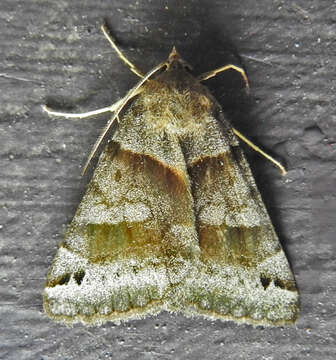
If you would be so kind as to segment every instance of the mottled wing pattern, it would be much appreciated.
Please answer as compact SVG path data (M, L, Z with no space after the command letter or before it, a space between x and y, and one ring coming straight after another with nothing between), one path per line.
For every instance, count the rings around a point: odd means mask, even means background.
M247 163L229 124L223 119L218 105L206 88L187 72L183 61L178 59L164 73L144 84L140 95L120 122L118 130L101 155L92 180L61 245L49 273L44 293L44 307L48 315L55 320L71 323L81 321L86 324L98 324L107 320L118 321L156 313L163 309L183 312L188 315L200 314L212 318L230 319L253 324L277 325L295 322L298 310L298 295L291 270L274 230Z
M246 160L230 128L224 119L216 119L209 115L208 123L215 122L211 126L204 127L204 132L195 143L195 137L190 137L184 146L194 201L196 224L201 252L201 264L198 273L186 281L186 287L190 293L186 311L192 314L198 313L209 317L228 319L256 324L275 325L295 322L298 310L298 295L289 265L272 225ZM221 152L206 153L200 154L193 149L205 147L201 142L209 143L209 138L213 138L216 130L229 141L229 146Z
M174 291L174 286L182 281L192 266L195 258L200 257L194 225L193 202L182 152L176 137L160 138L153 135L143 116L139 116L136 103L121 122L118 132L103 151L92 179L72 222L69 227L49 272L44 293L44 307L48 315L55 320L70 323L81 321L86 324L96 324L111 320L117 322L123 319L136 318L156 313L167 307L166 300Z

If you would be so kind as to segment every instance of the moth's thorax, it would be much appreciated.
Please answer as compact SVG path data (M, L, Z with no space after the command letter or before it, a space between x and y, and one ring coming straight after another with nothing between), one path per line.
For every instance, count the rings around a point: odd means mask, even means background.
M136 103L139 110L152 124L153 128L160 132L162 131L179 135L196 132L198 128L206 125L206 120L212 113L215 105L209 92L205 87L182 66L171 67L154 79L147 82L144 87Z
M181 63L177 63L178 66L171 66L164 72L144 84L137 98L119 122L118 130L113 137L113 141L119 143L122 149L135 153L148 155L175 173L179 173L182 179L186 178L185 167L192 166L205 157L223 154L229 151L230 146L235 145L237 141L230 129L218 120L219 106L206 87L201 84ZM226 137L222 137L225 130ZM181 148L183 153L182 157Z

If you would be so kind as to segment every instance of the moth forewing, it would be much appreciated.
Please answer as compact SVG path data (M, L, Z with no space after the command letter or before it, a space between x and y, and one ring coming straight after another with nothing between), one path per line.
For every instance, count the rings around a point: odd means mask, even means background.
M295 322L298 311L298 297L293 276L241 149L230 125L224 117L219 105L204 85L190 73L188 65L174 49L165 64L165 70L159 74L152 70L136 89L136 98L124 115L120 117L118 128L99 158L97 167L50 270L44 292L44 308L52 319L67 323L99 324L109 320L116 322L157 313L163 310L260 325L281 325Z

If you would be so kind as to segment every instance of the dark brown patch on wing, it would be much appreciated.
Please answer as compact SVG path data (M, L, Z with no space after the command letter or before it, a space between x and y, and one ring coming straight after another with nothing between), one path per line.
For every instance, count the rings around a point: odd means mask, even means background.
M133 173L140 174L144 172L143 176L147 176L152 181L162 187L162 190L167 192L173 196L179 196L186 192L188 188L188 180L185 175L185 173L173 167L168 166L149 155L135 153L130 151L121 149L118 143L111 142L106 149L106 153L111 157L111 161L115 158L125 163L125 167L129 169L130 173L123 175L129 176ZM119 170L115 175L119 182L121 178L121 174Z
M193 206L188 179L185 173L177 169L173 169L153 158L121 149L118 143L111 142L105 149L102 164L99 168L102 172L90 182L86 195L93 199L91 205L85 205L83 210L80 207L75 217L85 211L85 216L90 218L90 211L97 212L96 207L103 206L103 212L111 213L110 219L79 224L77 221L69 226L68 234L72 233L85 239L85 247L82 254L92 263L100 263L116 261L129 258L152 258L161 259L168 256L172 258L180 254L184 257L188 257L188 250L183 249L183 240L172 233L172 226L194 227ZM143 222L132 217L132 207L139 205L143 204L144 209ZM120 196L117 204L110 200L109 192L119 192ZM75 247L71 247L66 240L63 246L74 252L79 252ZM142 214L134 214L141 218ZM119 164L114 168L112 164ZM126 180L127 186L123 185ZM118 212L120 208L120 217Z
M218 226L212 226L201 224L198 233L200 246L202 250L202 260L205 262L209 261L224 264L232 265L255 266L262 256L258 252L258 244L265 231L264 227L256 226L251 228L243 227L229 227L224 225Z
M196 224L198 232L203 261L209 261L247 266L254 266L270 255L280 250L271 224L262 203L257 189L253 179L250 175L243 172L236 160L233 152L228 152L215 157L204 157L187 170L190 175L193 195L195 203ZM268 250L261 247L265 239L273 245ZM204 215L210 208L214 215L205 220Z

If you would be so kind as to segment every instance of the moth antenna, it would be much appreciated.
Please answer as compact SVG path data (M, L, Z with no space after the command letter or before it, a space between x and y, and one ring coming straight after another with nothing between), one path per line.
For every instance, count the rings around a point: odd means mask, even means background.
M218 73L226 71L232 69L230 70L234 70L240 73L245 84L247 91L249 91L249 84L248 79L246 73L244 69L238 66L231 64L229 64L224 66L208 72L202 74L198 77L199 81L204 81L208 79L217 75Z
M146 74L127 94L122 100L119 104L118 110L116 109L114 114L108 122L104 128L102 132L95 143L85 164L81 174L84 175L89 164L96 153L101 143L114 122L118 117L121 111L130 99L137 95L141 92L140 87L154 74L158 71L165 66L167 66L167 62L162 62Z
M282 164L266 153L262 150L256 145L249 140L237 130L234 127L233 130L234 134L247 144L253 149L261 154L275 165L281 170L283 176L284 176L288 173L287 172L285 168Z
M112 46L121 60L129 67L131 71L137 75L138 77L143 78L144 76L142 72L129 60L127 58L121 51L116 44L114 40L110 34L105 24L104 23L101 27L101 29L105 36Z
M97 115L108 112L114 112L120 105L120 104L123 100L124 99L120 99L120 100L110 106L95 110L83 113L70 113L58 112L51 109L45 105L41 106L43 110L47 112L50 115L61 117L70 118L80 118L80 119L89 117Z

